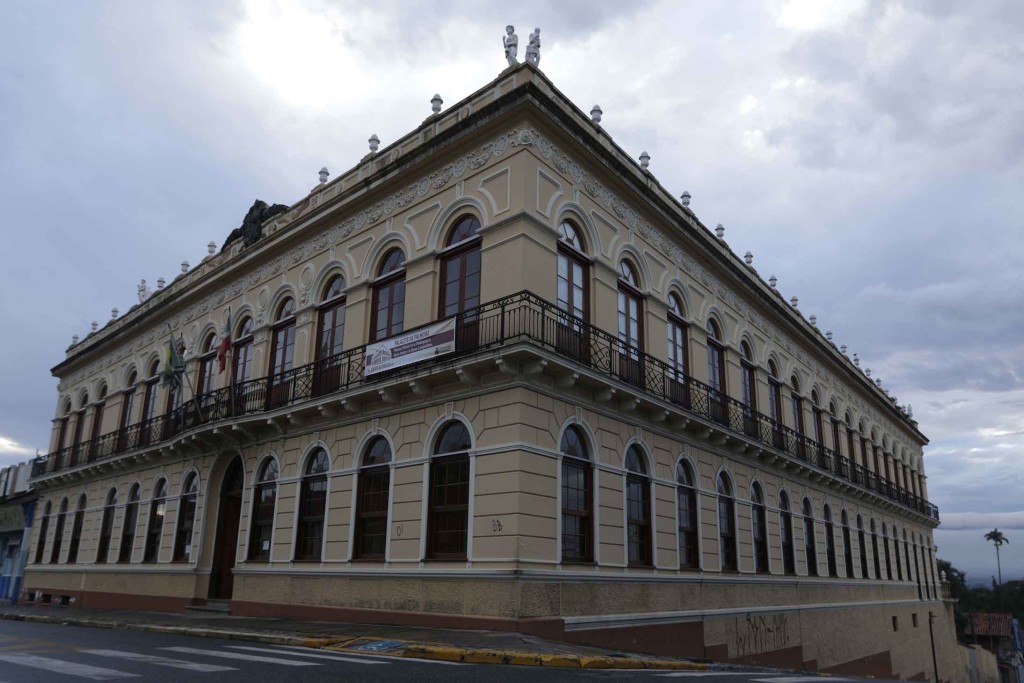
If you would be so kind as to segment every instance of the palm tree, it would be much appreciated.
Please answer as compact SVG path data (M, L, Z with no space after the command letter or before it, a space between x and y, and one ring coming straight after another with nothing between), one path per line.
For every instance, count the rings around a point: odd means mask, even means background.
M985 534L985 539L994 543L997 556L997 561L998 581L1001 585L1001 565L999 552L1002 545L1010 543L1004 534L997 528Z

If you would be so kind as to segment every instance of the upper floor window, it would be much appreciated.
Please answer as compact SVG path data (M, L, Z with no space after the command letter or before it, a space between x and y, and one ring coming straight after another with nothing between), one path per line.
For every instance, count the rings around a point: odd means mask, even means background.
M469 453L471 442L469 431L461 421L452 420L443 427L435 441L430 468L428 522L428 552L430 557L438 559L465 559L467 550L469 525L468 520L470 465Z
M808 575L813 577L818 575L818 560L816 546L816 536L812 506L809 498L804 498L803 504L805 554L807 563Z
M244 316L238 325L233 345L234 356L233 371L234 382L239 390L244 389L241 385L251 379L253 355L253 319L249 316Z
M320 307L318 326L317 360L323 360L340 354L343 350L345 317L345 281L342 276L338 275L331 278L324 289Z
M268 457L262 465L259 471L253 498L253 510L251 518L250 535L248 551L248 558L252 561L265 561L270 558L276 500L277 482L279 474L279 467L277 461L272 457Z
M697 494L694 477L689 464L681 460L676 467L676 483L679 567L687 569L699 569L699 531L697 519Z
M735 571L738 567L737 561L735 513L732 483L729 477L725 472L721 472L718 477L717 485L719 534L721 566L722 571Z
M632 565L650 565L652 561L651 546L652 542L650 500L650 481L647 473L646 458L641 448L635 444L630 446L626 453L625 464L627 472L626 481L627 530L628 562Z
M93 419L90 439L91 441L90 452L90 456L96 455L97 440L101 437L107 396L108 391L107 384L101 384L97 393L97 401L93 409Z
M816 389L812 389L811 396L811 400L813 417L814 439L819 446L824 445L824 431L823 414L818 393Z
M405 282L405 256L400 249L394 248L386 253L377 270L377 278L373 285L373 309L371 325L371 341L382 340L402 332L404 320Z
M174 561L189 561L192 557L192 544L193 530L196 516L198 489L198 475L194 472L190 472L184 480L179 501L177 524L174 549L172 557Z
M273 328L268 383L269 394L267 404L269 408L277 407L286 404L290 399L291 390L293 379L287 375L293 366L296 329L295 302L289 296L278 307Z
M756 390L756 371L751 347L747 341L742 341L740 345L742 385L742 400L744 405L751 411L757 411Z
M144 548L143 562L158 562L166 509L167 488L165 479L161 478L154 487L151 503Z
M441 275L440 317L461 316L456 331L456 344L459 349L475 348L480 337L477 321L481 290L481 242L477 233L480 226L479 220L470 214L457 220L449 235L442 260Z
M136 393L137 373L134 369L129 372L122 396L121 416L119 426L122 431L131 425L134 414ZM126 435L123 435L119 438L123 439ZM120 447L124 447L123 443Z
M639 353L643 346L643 297L639 288L639 279L635 269L630 262L623 260L619 264L618 299L617 311L618 323L618 338L621 343L618 356L619 374L624 380L634 384L641 384L643 379Z
M295 560L321 560L327 501L328 474L330 467L329 457L323 448L317 447L307 457L300 488L299 514L296 538Z
M562 561L584 562L593 560L592 477L591 461L586 441L580 428L571 424L564 431L560 441L559 449L561 454Z
M364 449L358 482L354 557L363 558L384 558L386 552L390 483L390 464L392 460L392 452L389 442L381 435L372 439Z
M589 288L589 267L584 243L575 224L569 221L563 221L560 225L560 237L558 242L556 284L558 310L574 319L559 319L556 343L558 350L576 358L581 358L586 352L587 346L583 325L589 318L588 300Z
M803 400L800 394L800 385L799 380L795 374L791 378L792 391L791 392L791 400L793 428L801 437L804 433Z
M709 318L707 325L707 342L708 382L710 389L708 399L709 403L710 417L719 422L726 423L728 417L725 404L726 390L726 372L724 350L724 341L721 328L717 320Z
M200 396L207 395L213 392L216 372L215 368L217 360L217 335L211 331L204 340L200 348L199 369L199 375L196 390Z
M687 372L688 364L688 327L685 321L684 308L680 297L674 293L670 293L668 300L668 359L671 370L676 377L677 381L681 381Z

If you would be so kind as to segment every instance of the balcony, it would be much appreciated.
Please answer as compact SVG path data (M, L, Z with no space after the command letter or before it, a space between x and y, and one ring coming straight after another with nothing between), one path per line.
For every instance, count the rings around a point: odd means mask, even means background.
M366 378L364 371L366 345L278 374L226 387L198 396L171 412L34 460L32 474L34 479L84 465L103 462L121 454L167 442L182 434L255 416L280 414L281 409L312 409L332 397L343 398L356 392L385 386L399 378L420 375L495 349L524 345L555 355L569 366L584 369L601 378L603 384L621 384L623 393L632 392L688 420L695 420L725 434L736 436L765 452L836 480L939 522L938 508L907 490L900 488L817 442L697 380L674 369L666 363L622 342L612 335L566 313L530 292L521 292L466 311L457 322L456 352Z

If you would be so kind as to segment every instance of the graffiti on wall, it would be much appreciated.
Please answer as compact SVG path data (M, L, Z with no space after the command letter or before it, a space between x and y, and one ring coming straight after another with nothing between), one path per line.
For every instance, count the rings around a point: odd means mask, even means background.
M787 647L789 643L789 629L788 618L786 614L763 615L748 613L745 618L736 618L734 626L736 635L736 657L743 657L777 650Z

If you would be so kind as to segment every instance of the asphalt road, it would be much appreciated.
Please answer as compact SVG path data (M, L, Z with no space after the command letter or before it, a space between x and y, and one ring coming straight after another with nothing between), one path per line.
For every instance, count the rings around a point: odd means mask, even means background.
M131 680L135 681L207 683L253 682L382 681L429 683L532 681L647 681L657 683L695 679L692 683L832 683L849 679L752 672L589 671L528 667L457 664L379 656L369 656L247 642L151 633L7 621L0 621L0 683L20 683Z

